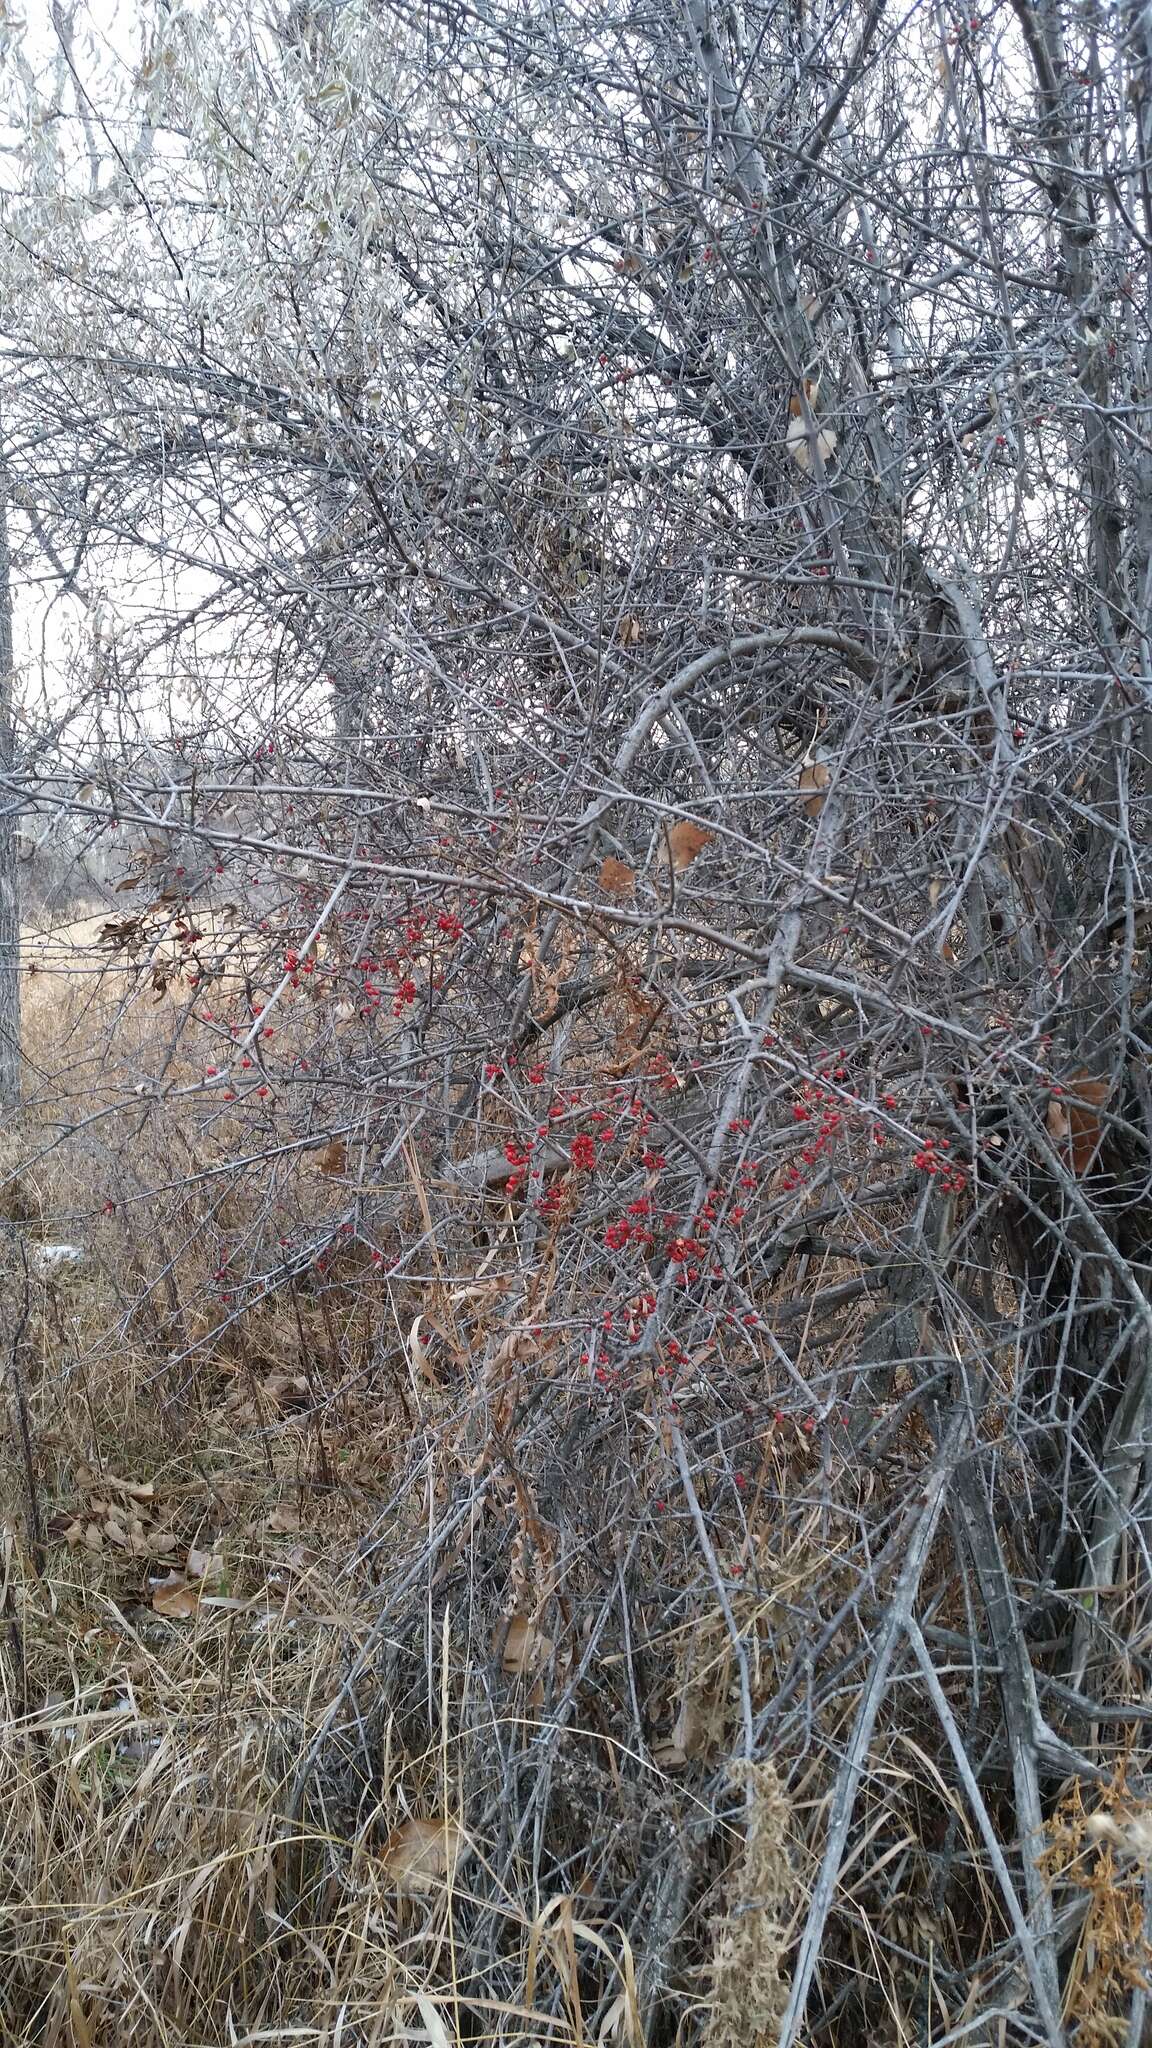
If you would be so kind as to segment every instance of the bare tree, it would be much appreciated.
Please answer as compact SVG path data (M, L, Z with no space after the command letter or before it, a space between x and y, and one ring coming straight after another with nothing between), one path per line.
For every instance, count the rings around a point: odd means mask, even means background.
M115 1204L153 1202L130 1315L153 1318L174 1403L227 1344L259 1381L271 1302L324 1318L328 1378L303 1392L315 1416L384 1375L405 1478L366 1511L362 1553L391 1576L288 1776L290 1826L375 1780L380 1750L363 1701L383 1673L410 1746L436 1749L450 1690L481 1861L467 1899L468 1996L477 2014L522 2013L537 1955L507 1924L579 1889L631 1960L574 1964L566 1989L598 2034L735 2036L739 1984L764 1980L754 2033L785 2045L885 2037L1020 2041L1142 2040L1152 1347L1148 946L1152 531L1147 433L1152 53L1144 14L1022 0L964 17L664 0L649 12L363 3L280 14L140 10L141 60L128 89L68 19L56 75L68 127L8 204L7 408L21 547L95 622L21 766L0 762L11 798L117 846L125 905L104 936L132 983L181 1000L170 1033L122 1058L125 1005L106 1024L117 1110L193 1161L161 1194L124 1149ZM1101 1936L1083 1860L1103 1852L1138 1961L1087 1980L1075 1945ZM229 1238L207 1196L193 1235L212 1263L187 1283L170 1244L217 1181L243 1219ZM796 1839L769 1909L755 1877L791 1799ZM403 1518L417 1476L432 1502L418 1538ZM320 1157L325 1199L297 1191L296 1167ZM51 247L35 239L50 186L59 218ZM616 1766L643 1767L633 1813Z

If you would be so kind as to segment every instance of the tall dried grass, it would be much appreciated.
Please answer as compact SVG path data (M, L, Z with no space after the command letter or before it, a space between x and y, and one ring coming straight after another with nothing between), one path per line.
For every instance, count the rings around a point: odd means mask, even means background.
M332 1108L317 1098L305 1114L228 1106L203 1085L206 1035L188 995L108 965L85 927L32 954L24 993L31 1086L1 1154L9 1425L1 1452L0 2041L4 2048L222 2048L419 2041L646 2048L694 2033L710 2048L772 2048L787 2000L793 1947L821 1851L830 1794L888 1565L862 1585L842 1534L867 1507L881 1548L932 1449L910 1421L893 1440L891 1501L848 1461L832 1477L820 1446L793 1423L748 1435L737 1488L727 1442L701 1478L700 1519L672 1500L673 1450L644 1404L596 1412L559 1381L546 1283L497 1343L515 1241L461 1224L453 1255L431 1255L420 1280L391 1277L364 1232L339 1239L351 1184L380 1244L420 1237L430 1200L417 1154L401 1150L386 1168L332 1135ZM1007 1924L922 1698L906 1688L881 1720L827 1938L825 1991L812 2042L925 2041L973 2024ZM765 1714L798 1661L814 1654L841 1677L822 1694L816 1724L793 1710L775 1725L776 1762L741 1765L743 1709ZM1120 2011L1143 1940L1134 1859L1109 1880L1127 1941L1092 1950L1092 2012ZM1052 1889L1070 1897L1084 1854L1114 1853L1066 1815L1053 1842ZM270 1234L286 1256L261 1292L239 1252ZM931 1574L937 1623L963 1622L940 1545ZM28 1248L63 1238L83 1260L39 1277ZM963 1882L939 1886L940 1843L960 1838ZM678 1393L686 1415L702 1396L689 1370Z

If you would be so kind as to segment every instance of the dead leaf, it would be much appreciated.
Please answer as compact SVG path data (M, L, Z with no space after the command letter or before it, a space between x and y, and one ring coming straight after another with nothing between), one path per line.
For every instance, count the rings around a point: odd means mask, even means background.
M1056 1144L1060 1144L1067 1138L1070 1126L1066 1109L1062 1098L1052 1098L1047 1109L1046 1124L1048 1134Z
M177 1548L176 1538L171 1532L149 1529L137 1516L127 1525L115 1515L109 1515L103 1525L103 1534L108 1541L140 1558L165 1558Z
M223 1575L224 1567L223 1560L219 1553L206 1551L193 1547L187 1551L185 1570L189 1579L200 1582L205 1590L210 1583L219 1581Z
M560 998L560 983L566 964L563 959L547 965L540 959L538 935L529 929L523 937L520 954L520 965L531 977L534 995L543 999L546 1009L537 1015L536 1022L548 1022L558 1006Z
M929 906L934 911L938 906L943 886L942 878L937 876L932 879L929 888Z
M811 444L806 426L802 418L796 417L789 419L786 435L786 445L791 458L803 472L808 473L812 467ZM837 436L832 428L816 428L813 436L821 461L826 463L834 453L837 445Z
M155 1489L153 1482L141 1483L128 1481L113 1474L101 1474L100 1483L109 1489L123 1493L138 1502L149 1502L154 1499Z
M506 1674L520 1676L536 1674L552 1655L555 1647L553 1639L546 1634L525 1614L513 1615L504 1632L498 1627L495 1647L499 1646L502 1668Z
M321 1151L318 1161L319 1171L326 1175L333 1176L343 1175L347 1169L347 1151L345 1142L340 1139L333 1139Z
M192 1618L198 1610L201 1588L189 1582L183 1573L173 1573L167 1578L154 1584L152 1588L151 1603L154 1611L169 1619L186 1620Z
M1103 1122L1099 1112L1110 1094L1110 1082L1106 1079L1091 1076L1081 1069L1074 1074L1064 1095L1053 1098L1049 1104L1046 1120L1049 1135L1058 1144L1068 1143L1069 1160L1074 1173L1079 1177L1087 1170L1096 1153L1102 1137Z
M298 1509L289 1503L285 1503L275 1509L269 1519L267 1527L272 1533L281 1534L295 1533L300 1527L300 1517Z
M706 1679L694 1674L687 1675L680 1694L680 1701L675 1721L667 1739L655 1747L653 1755L660 1767L671 1772L682 1770L689 1762L713 1752L723 1737L724 1721L724 1704L727 1682L725 1669L714 1670Z
M799 395L793 395L789 402L789 415L785 438L788 453L801 470L806 473L813 467L812 450L814 443L822 462L829 460L837 447L837 435L831 427L821 425L814 418L811 436L804 415L804 408ZM819 382L815 379L806 379L804 388L810 414L814 414L814 409L819 393Z
M115 893L120 893L138 888L141 878L137 876L129 876L120 880L116 885Z
M694 1682L685 1687L676 1721L671 1733L670 1743L678 1748L689 1758L702 1753L707 1748L716 1714L708 1712L699 1683Z
M831 780L831 770L827 762L819 759L808 759L802 765L799 780L799 788L804 798L803 808L809 817L818 818L826 800L826 792Z
M643 639L643 628L639 619L634 615L623 615L617 624L617 640L625 648L637 645Z
M102 923L99 942L113 950L130 949L143 942L145 936L142 922L139 917L128 917L109 921Z
M384 1848L382 1861L389 1875L400 1890L412 1893L426 1893L436 1890L443 1882L451 1882L463 1845L462 1831L455 1823L442 1817L424 1819L411 1818L392 1831Z
M678 873L691 865L701 851L712 842L714 835L689 819L681 819L668 830L667 843L673 869Z
M601 865L599 876L599 885L606 893L620 897L627 897L635 891L636 871L627 864L613 856L609 855L605 857Z
M280 1413L294 1412L311 1407L313 1399L307 1379L303 1376L278 1372L270 1375L262 1390Z
M414 1319L409 1330L407 1347L410 1362L414 1370L429 1380L434 1380L434 1376L428 1356L428 1339L431 1333L422 1330L425 1319L423 1313L418 1313Z

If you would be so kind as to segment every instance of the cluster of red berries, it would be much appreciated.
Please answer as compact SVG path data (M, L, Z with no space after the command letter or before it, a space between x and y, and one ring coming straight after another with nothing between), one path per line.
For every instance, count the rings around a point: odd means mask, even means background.
M968 1187L967 1169L961 1164L941 1155L949 1152L950 1142L947 1138L936 1140L930 1137L923 1141L921 1148L914 1154L913 1164L928 1175L936 1178L937 1184L941 1191L947 1193L963 1193Z
M784 1191L790 1192L802 1184L806 1176L800 1168L811 1169L832 1149L843 1123L843 1112L838 1105L841 1098L834 1092L807 1080L802 1083L799 1098L793 1105L792 1116L797 1125L816 1123L816 1130L806 1141L798 1156L786 1169L779 1184ZM832 1073L832 1079L842 1079L845 1069L838 1066Z

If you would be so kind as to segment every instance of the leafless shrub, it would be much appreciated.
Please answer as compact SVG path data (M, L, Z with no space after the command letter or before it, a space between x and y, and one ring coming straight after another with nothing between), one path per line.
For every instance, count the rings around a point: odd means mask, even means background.
M4 1142L11 1528L5 1586L17 2038L1138 2042L1147 2026L1149 565L1147 22L1026 1L891 24L882 10L139 7L114 62L79 3L49 37L2 32L23 140L4 204L4 429L17 625L52 651L12 684L1 760L0 925L12 905L15 822L74 850L103 893L61 930L73 855L33 881L19 1115ZM16 940L0 930L0 988L15 1040Z

